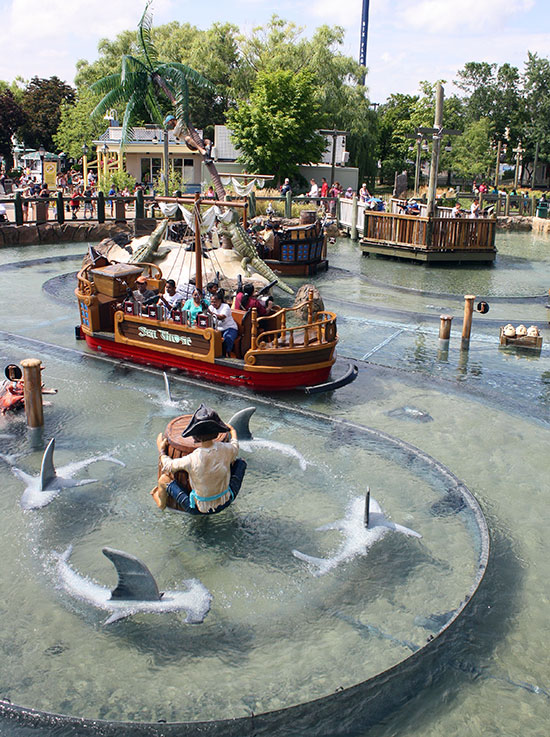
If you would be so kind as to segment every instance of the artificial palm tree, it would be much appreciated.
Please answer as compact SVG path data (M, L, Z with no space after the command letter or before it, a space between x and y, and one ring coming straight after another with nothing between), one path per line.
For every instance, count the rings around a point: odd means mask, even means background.
M210 155L211 142L205 142L189 120L189 81L200 88L213 90L214 86L205 78L187 65L174 62L163 63L159 62L157 51L152 40L152 14L148 11L153 0L149 0L138 25L138 37L140 48L137 56L123 55L120 72L103 77L91 86L92 90L104 96L92 113L92 117L102 115L108 110L122 103L126 104L122 126L122 146L129 140L133 124L145 110L153 122L162 125L164 116L159 106L157 95L160 90L168 97L174 107L177 120L175 135L183 138L189 147L200 152L214 184L218 199L225 200L225 191L215 165Z

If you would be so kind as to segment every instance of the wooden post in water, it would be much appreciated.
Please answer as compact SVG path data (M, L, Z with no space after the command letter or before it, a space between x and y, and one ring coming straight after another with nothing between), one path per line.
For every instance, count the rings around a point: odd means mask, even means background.
M507 192L506 194L505 203L505 216L509 216L510 206L510 193Z
M438 352L438 360L443 361L448 361L448 352L451 329L451 325L453 317L450 315L440 315L439 341Z
M475 299L475 295L465 295L464 316L462 334L462 349L466 350L469 348L473 311L473 304Z
M448 315L440 315L439 339L448 341L450 339L451 325L452 320L454 316Z
M44 425L42 394L41 369L41 360L30 358L20 362L23 369L24 393L24 401L27 424L28 428L40 428Z

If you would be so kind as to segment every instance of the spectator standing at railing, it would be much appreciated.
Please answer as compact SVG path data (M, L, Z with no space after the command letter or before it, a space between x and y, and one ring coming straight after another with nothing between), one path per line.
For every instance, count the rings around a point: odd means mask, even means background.
M480 207L479 199L475 198L473 202L472 203L470 210L470 214L471 218L479 218L481 214Z
M319 188L317 184L313 178L310 181L310 189L307 195L307 196L311 198L315 198L319 196Z
M286 196L287 192L292 191L289 178L285 178L283 185L281 187L281 194L282 196Z
M71 196L69 203L71 209L72 215L72 219L75 220L77 219L77 213L79 209L80 205L80 196L78 190L75 190Z
M334 215L336 210L336 201L342 193L342 189L339 182L334 182L332 186L329 191L329 196L331 200L329 204L329 210L331 215Z
M329 186L326 179L326 178L323 177L320 192L320 194L322 198L328 198Z
M362 202L366 202L371 199L371 195L368 190L366 183L363 183L359 191L359 200Z
M86 214L89 213L90 215L89 219L93 219L93 204L92 200L93 192L90 186L84 191L84 215L83 213L84 220L88 219Z
M114 204L114 202L112 198L116 196L117 192L116 188L113 183L108 193L109 200L108 200L110 208L110 212L111 216L113 216Z

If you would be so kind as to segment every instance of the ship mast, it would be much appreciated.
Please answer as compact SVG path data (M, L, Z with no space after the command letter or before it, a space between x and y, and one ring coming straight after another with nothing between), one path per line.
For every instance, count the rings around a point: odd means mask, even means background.
M202 248L200 228L200 194L195 192L194 208L195 230L195 259L196 265L195 284L202 294Z

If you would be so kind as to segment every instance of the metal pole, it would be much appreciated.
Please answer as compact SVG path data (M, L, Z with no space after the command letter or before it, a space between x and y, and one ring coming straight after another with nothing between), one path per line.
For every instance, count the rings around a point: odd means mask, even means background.
M336 142L336 130L334 130L332 134L332 151L331 174L331 179L330 184L332 188L334 181L335 164Z
M497 144L497 148L496 165L494 185L497 190L499 185L500 164L501 150L502 146L502 142L499 140Z
M164 195L169 197L169 136L168 129L164 126L164 137L163 141L164 147L163 156L164 154Z
M86 188L87 182L88 169L87 160L87 156L85 153L82 158L83 166L83 183Z
M443 124L443 107L444 89L440 82L437 82L434 124L434 128L437 132L433 134L432 156L431 163L427 207L428 216L435 214L435 209L439 155L441 139L441 135L440 131Z
M422 139L420 136L417 140L416 165L415 170L415 178L414 195L416 198L419 194L420 177L421 155Z
M537 141L535 151L533 168L533 172L531 184L531 189L534 189L536 185L536 172L538 164L539 150L539 141Z

